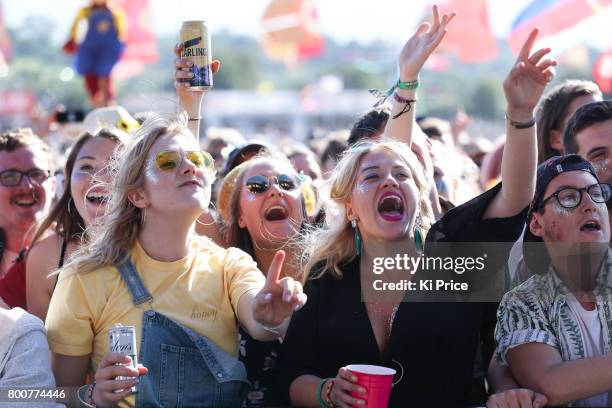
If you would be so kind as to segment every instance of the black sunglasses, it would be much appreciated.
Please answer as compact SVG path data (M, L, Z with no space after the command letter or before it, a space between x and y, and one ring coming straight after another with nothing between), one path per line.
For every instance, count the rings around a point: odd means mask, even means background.
M295 190L300 183L298 177L285 174L280 174L282 175L268 177L261 175L252 176L247 179L245 185L250 192L258 194L265 193L270 188L272 183L278 184L279 188L285 191L290 191Z
M7 187L12 187L16 186L20 184L23 177L25 175L32 184L41 184L49 178L51 174L49 170L34 169L24 172L14 169L10 169L5 171L0 172L0 184Z
M604 183L597 183L583 188L575 188L569 187L563 188L552 194L541 202L537 209L544 207L547 202L553 198L555 198L560 205L565 208L570 209L578 207L581 203L584 191L586 191L594 203L607 203L610 199L612 195L612 188L610 184Z

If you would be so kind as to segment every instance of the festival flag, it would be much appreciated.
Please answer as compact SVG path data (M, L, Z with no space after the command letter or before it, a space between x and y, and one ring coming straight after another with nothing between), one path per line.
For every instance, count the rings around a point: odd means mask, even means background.
M609 31L605 30L607 37L599 27L609 27L609 18L612 14L612 0L533 0L518 16L514 22L509 38L509 45L516 54L531 30L536 26L540 28L540 38L539 42L551 47L557 52L563 51L584 41L590 41L595 36L610 38Z
M443 51L455 54L461 63L475 63L492 60L498 56L499 50L496 40L490 28L489 24L487 0L451 0L440 4L441 13L456 11L459 16L453 20L452 25L439 47Z
M12 57L12 48L10 38L7 31L4 19L3 3L0 0L0 61L10 61Z
M145 65L154 63L158 61L159 57L156 38L149 24L149 0L116 0L116 4L124 10L127 20L127 35L126 46L120 61L114 69L113 74L115 78L122 79L141 74L144 70Z
M601 54L598 59L593 69L592 75L594 80L599 86L603 93L608 94L612 94L612 49Z
M317 10L311 0L272 0L261 19L261 24L263 35L261 40L264 50L269 57L275 60L280 61L288 65L292 65L300 61L321 55L324 49L324 40L319 30Z

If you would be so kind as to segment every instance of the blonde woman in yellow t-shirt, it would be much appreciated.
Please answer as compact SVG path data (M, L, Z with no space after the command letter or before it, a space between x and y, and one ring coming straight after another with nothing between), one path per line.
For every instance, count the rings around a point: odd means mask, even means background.
M239 406L248 387L245 370L236 358L238 325L242 326L254 338L265 341L277 338L279 326L307 301L300 284L290 278L278 279L285 253L277 253L265 278L249 255L235 248L223 249L204 237L197 237L194 232L195 222L208 205L214 173L211 156L199 150L198 142L188 129L186 115L158 114L146 121L113 164L115 170L106 214L91 234L92 242L80 251L61 272L46 321L54 371L58 386L80 387L90 373L96 381L78 392L79 403L100 406L153 406L181 404L185 406ZM118 323L135 327L140 367L136 370L123 365L131 361L118 353L109 353L108 330ZM138 393L134 398L129 388L138 383ZM116 376L134 377L127 380L115 380Z

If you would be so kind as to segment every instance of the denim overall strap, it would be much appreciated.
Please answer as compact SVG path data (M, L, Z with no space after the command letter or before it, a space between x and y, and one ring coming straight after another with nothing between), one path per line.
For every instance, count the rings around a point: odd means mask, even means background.
M143 303L152 301L152 297L145 287L138 273L128 257L126 261L116 266L120 273L123 280L127 286L132 296L134 305L139 305Z

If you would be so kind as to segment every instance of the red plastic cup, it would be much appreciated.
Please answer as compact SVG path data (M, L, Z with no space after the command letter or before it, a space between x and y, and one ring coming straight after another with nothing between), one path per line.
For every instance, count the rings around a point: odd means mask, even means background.
M365 399L366 404L362 407L371 408L384 408L388 407L390 393L393 382L393 378L396 373L395 369L373 365L348 365L346 368L357 377L357 383L366 389L366 394L364 395L354 392L350 392L350 395L356 398Z

